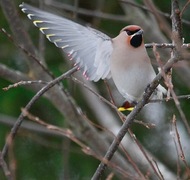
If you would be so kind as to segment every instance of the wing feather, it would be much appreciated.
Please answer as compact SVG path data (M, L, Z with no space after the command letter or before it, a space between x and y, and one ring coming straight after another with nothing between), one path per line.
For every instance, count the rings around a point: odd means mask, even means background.
M32 20L35 26L37 26L43 34L45 34L49 41L53 42L57 47L62 48L64 52L66 52L70 60L74 61L75 66L78 66L81 71L82 71L84 76L90 80L97 81L101 78L103 79L110 78L110 58L112 51L112 47L111 38L103 33L90 27L86 27L74 22L67 19L38 9L24 3L23 2L20 6L23 12L27 14L28 18Z

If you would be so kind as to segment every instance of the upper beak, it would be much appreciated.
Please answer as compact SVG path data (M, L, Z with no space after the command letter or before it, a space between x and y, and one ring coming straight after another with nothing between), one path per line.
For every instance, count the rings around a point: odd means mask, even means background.
M143 34L143 30L141 28L139 31L132 35L134 36L138 35L142 35Z

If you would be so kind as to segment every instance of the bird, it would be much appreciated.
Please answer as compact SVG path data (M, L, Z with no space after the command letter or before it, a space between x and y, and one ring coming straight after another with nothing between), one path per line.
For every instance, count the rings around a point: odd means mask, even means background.
M80 70L87 80L95 81L95 82L101 79L108 79L112 78L120 94L123 96L124 100L123 104L117 109L121 111L126 110L132 110L138 102L141 99L146 88L152 81L156 77L156 73L153 68L152 64L145 47L143 35L144 31L139 25L129 25L125 27L120 31L119 35L114 38L112 38L98 30L88 26L84 26L66 18L41 10L25 3L19 4L19 6L23 12L27 14L28 18L33 21L33 24L38 27L41 32L46 35L47 39L65 52L74 65ZM159 84L150 98L162 99L167 92L165 88Z

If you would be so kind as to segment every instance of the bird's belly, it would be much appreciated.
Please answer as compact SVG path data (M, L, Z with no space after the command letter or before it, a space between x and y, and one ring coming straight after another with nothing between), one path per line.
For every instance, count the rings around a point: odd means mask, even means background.
M134 101L138 101L142 96L148 84L151 82L155 75L149 72L153 72L147 69L148 68L135 67L131 67L126 69L125 67L120 67L120 71L118 72L112 71L112 77L115 83L117 88L124 98L125 98L130 102Z

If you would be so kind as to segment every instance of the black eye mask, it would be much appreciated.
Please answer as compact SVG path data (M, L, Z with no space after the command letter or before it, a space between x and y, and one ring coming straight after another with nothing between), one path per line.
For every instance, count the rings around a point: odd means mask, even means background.
M142 44L142 34L137 34L139 35L135 35L131 38L130 43L133 47L137 48L138 47Z

